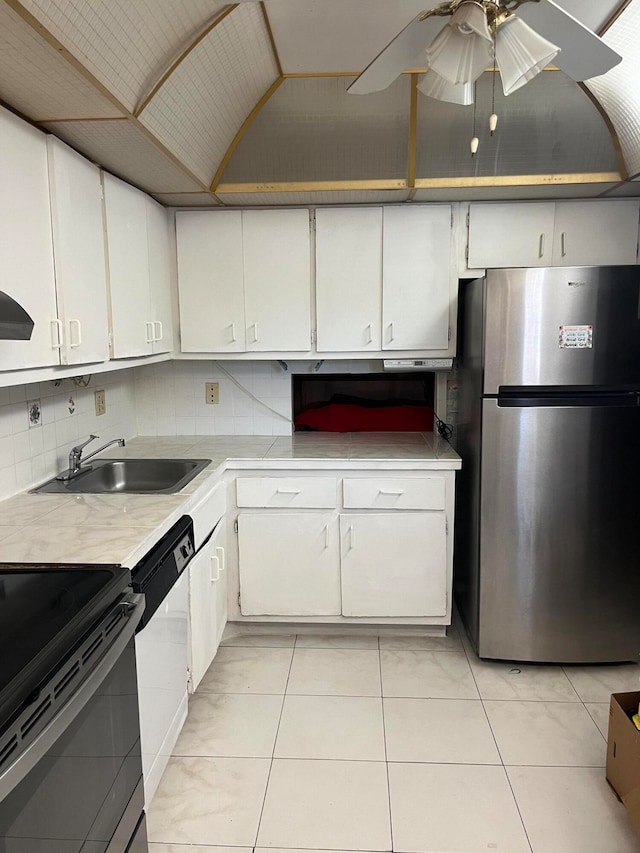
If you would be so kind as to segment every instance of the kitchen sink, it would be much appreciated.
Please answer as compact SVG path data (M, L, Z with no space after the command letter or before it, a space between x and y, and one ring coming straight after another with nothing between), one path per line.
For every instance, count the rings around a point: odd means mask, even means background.
M114 494L118 493L137 494L170 494L178 492L210 463L211 459L109 459L94 462L83 472L70 480L64 481L53 479L32 490L32 493Z

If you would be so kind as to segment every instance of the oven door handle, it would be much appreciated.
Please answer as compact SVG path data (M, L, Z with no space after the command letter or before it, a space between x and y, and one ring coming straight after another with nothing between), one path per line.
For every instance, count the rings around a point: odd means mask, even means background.
M113 639L108 649L56 714L45 726L41 732L13 761L0 775L0 802L4 799L26 776L46 754L60 736L65 731L96 692L131 640L144 611L145 603L143 594L131 593L111 608L94 630L99 630L100 626L108 624L119 609L124 612L126 619L120 631ZM52 683L59 681L60 673L56 672L41 691L41 695Z

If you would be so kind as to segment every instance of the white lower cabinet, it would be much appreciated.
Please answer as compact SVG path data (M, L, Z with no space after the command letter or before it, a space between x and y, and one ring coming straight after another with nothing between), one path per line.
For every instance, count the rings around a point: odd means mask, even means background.
M447 608L446 559L446 522L444 512L376 512L365 514L348 514L340 516L341 555L342 615L352 617L411 617L444 616Z
M189 582L190 648L189 666L191 675L191 690L195 691L214 658L226 623L227 613L227 584L226 561L226 523L222 518L209 540L196 555L189 565Z
M338 517L335 512L265 513L241 513L238 518L238 530L241 610L243 615L271 615L288 616L341 615L340 574L338 538Z

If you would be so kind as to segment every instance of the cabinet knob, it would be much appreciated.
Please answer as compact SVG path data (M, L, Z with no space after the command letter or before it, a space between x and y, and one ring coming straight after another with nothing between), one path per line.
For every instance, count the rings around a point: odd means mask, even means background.
M561 253L562 257L565 257L567 253L566 250L566 232L562 232L561 237Z
M231 323L229 327L231 332L231 343L235 343L237 339L236 336L236 330L235 323Z
M79 347L82 343L81 322L77 319L69 319L69 344L70 348ZM77 331L75 341L72 332L72 328L75 327Z
M545 243L545 234L541 232L539 240L539 256L541 259L544 255Z
M225 571L226 567L226 560L225 549L221 546L216 546L216 553L218 561L219 569L219 573Z
M52 348L57 349L61 349L63 345L63 330L62 321L58 319L53 319L51 322L51 326Z
M219 579L220 575L220 562L218 556L211 556L210 560L211 562L211 571L210 580L212 584L216 583ZM214 567L215 569L215 577L214 574Z
M389 342L393 342L395 338L394 333L394 324L392 321L389 325Z
M154 341L154 331L153 322L145 322L146 330L146 343L151 345Z
M163 336L163 325L161 321L153 321L154 331L154 341L158 342L162 340Z

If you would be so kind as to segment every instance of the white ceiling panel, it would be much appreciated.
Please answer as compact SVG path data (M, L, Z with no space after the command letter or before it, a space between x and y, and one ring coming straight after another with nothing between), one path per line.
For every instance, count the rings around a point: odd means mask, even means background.
M164 205L170 207L215 207L219 205L210 193L202 193L154 193L154 198Z
M117 107L101 94L28 24L6 4L0 3L0 99L32 119L114 117L121 114Z
M279 74L261 8L256 4L243 4L233 11L197 46L172 74L140 116L141 121L206 184L210 183L220 162L245 119Z
M636 197L640 196L640 181L629 181L621 184L615 185L605 194L609 197Z
M172 0L58 0L21 0L22 5L32 14L101 82L131 111L160 76L173 59L226 4L220 0L192 0L177 3Z
M349 95L346 90L353 77L287 78L261 111L239 144L223 176L223 183L255 183L289 181L329 181L385 179L403 179L407 178L410 114L410 77L404 74L385 91L364 96Z
M559 71L548 71L540 74L526 85L508 97L503 96L500 81L495 79L495 110L499 117L498 129L492 138L489 133L488 123L492 108L492 87L495 75L488 71L478 80L476 94L476 129L474 134L473 108L445 103L420 95L418 105L417 177L465 177L478 176L618 172L618 166L614 146L609 132L599 112L579 86ZM473 135L479 136L480 144L476 157L471 157L469 143Z
M203 189L184 172L138 128L129 120L108 121L48 123L43 126L105 169L148 192L191 192Z
M604 39L611 47L623 56L623 61L605 75L590 80L587 85L594 93L606 111L617 132L629 175L640 173L640 52L638 48L640 28L640 4L636 2L630 5L607 32Z
M327 205L344 204L361 204L394 203L405 201L409 195L409 190L379 191L371 191L355 190L353 191L323 191L301 192L229 193L219 193L219 197L225 204L235 206Z
M616 185L608 183L597 184L577 184L526 186L449 188L425 189L417 190L413 201L418 202L513 200L561 199L576 199L598 197Z

